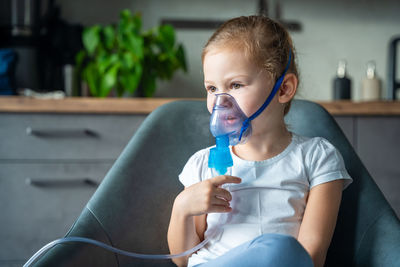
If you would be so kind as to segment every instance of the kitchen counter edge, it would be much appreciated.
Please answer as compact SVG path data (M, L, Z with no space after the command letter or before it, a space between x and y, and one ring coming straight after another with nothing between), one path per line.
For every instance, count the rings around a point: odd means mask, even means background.
M106 98L76 97L71 97L60 99L39 99L17 96L0 96L0 112L5 113L98 113L135 114L148 114L161 105L171 102L181 100L187 100L204 101L206 98ZM338 116L347 116L358 115L373 116L400 115L400 101L381 101L365 102L343 101L313 101L324 107L330 114Z

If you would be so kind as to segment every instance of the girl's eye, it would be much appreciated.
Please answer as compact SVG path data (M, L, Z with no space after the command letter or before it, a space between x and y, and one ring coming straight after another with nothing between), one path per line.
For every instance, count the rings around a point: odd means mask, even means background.
M209 93L213 93L217 91L217 88L213 86L209 86L208 85L207 90Z
M237 83L233 83L232 86L233 89L239 89L243 86L241 84Z

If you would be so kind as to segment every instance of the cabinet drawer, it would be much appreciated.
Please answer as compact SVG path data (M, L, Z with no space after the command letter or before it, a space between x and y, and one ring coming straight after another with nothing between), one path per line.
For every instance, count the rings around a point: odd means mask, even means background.
M363 162L371 173L373 177L378 173L398 174L399 172L400 130L400 117L387 117L383 118L379 117L362 117L357 119L357 127L358 131L357 142L358 153Z
M0 266L6 266L13 262L25 261L44 245L53 240L64 236L78 216L111 166L112 162L107 163L57 164L0 164L0 209L3 213L0 217L0 260Z
M400 218L400 197L399 193L400 187L400 168L399 164L400 154L400 117L396 116L391 117L359 117L356 125L358 130L357 141L358 154L387 199L394 209Z
M354 127L354 122L355 118L354 117L344 116L335 116L334 118L344 133L346 137L353 147L355 147Z
M67 114L28 114L2 113L0 116L0 159L113 159L117 158L120 153L146 116L144 115L123 115Z

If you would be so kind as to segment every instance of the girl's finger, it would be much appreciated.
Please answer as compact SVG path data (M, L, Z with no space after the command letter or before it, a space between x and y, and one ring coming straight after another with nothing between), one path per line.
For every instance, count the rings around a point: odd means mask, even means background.
M232 196L230 192L225 189L221 188L216 188L215 191L216 196L217 196L224 199L228 201L231 201L232 200Z
M232 211L232 208L229 206L225 206L215 205L211 207L209 213L221 213L228 212Z
M241 178L233 176L225 175L221 175L223 176L218 176L211 179L212 180L212 184L217 187L227 183L239 183L241 182Z
M224 199L217 196L215 196L211 201L211 205L220 205L227 206L231 205L229 203L229 201L227 201Z

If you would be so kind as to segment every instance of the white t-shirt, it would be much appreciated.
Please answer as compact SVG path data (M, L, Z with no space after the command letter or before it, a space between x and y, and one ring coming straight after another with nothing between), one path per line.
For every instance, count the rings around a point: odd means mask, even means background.
M241 184L232 184L228 186L232 196L231 206L233 210L229 213L211 213L207 215L207 229L205 233L205 238L209 237L211 232L216 232L215 227L220 228L207 244L189 258L188 266L204 263L221 255L233 248L256 237L265 233L277 233L289 235L297 238L306 205L306 200L310 189L317 185L339 179L344 179L344 189L353 181L345 169L342 157L335 147L323 138L318 137L312 138L303 137L292 133L292 140L286 149L275 157L262 161L249 161L241 159L231 152L233 160L232 175L242 178ZM179 179L185 187L213 177L208 166L210 147L196 152L188 161L179 176Z

